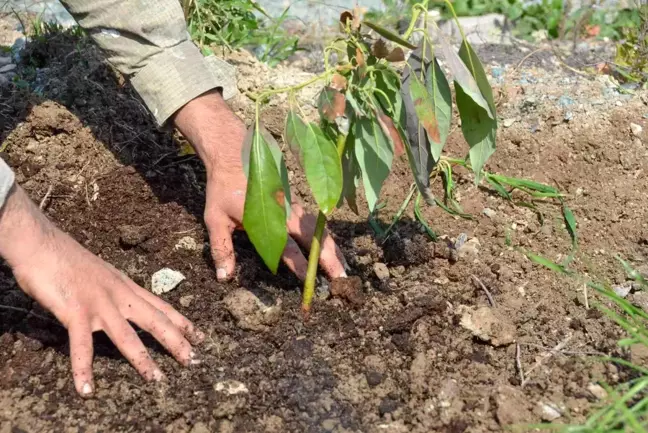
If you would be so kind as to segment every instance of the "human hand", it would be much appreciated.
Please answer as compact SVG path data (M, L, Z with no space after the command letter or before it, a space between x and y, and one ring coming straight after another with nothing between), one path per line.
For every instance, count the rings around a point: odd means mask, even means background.
M33 204L21 188L16 185L0 212L0 254L10 266L20 287L44 307L53 313L68 331L70 340L70 355L75 386L80 395L89 396L94 392L92 368L93 352L92 332L103 330L120 351L145 379L158 381L165 377L151 357L135 331L128 321L132 322L155 337L179 362L186 366L199 363L190 343L197 344L205 338L188 320L168 304L137 285L116 269L92 254L48 221Z
M212 256L216 265L218 281L229 280L234 274L235 262L232 234L235 229L241 229L247 184L241 161L242 146L246 135L245 125L235 115L217 92L211 92L195 99L178 111L173 122L194 147L207 168L207 184L205 214L205 222L209 232ZM309 250L315 227L316 219L314 215L307 214L299 203L293 203L290 217L287 223L289 237L283 256L284 263L302 280L306 278L307 261L299 246ZM320 264L331 279L346 276L344 257L330 235L325 230L320 258Z

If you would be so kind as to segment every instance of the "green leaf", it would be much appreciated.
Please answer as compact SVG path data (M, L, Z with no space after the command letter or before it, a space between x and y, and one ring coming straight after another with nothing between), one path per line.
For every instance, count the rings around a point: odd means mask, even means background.
M259 125L255 125L252 135L249 157L248 182L244 209L243 224L250 240L270 270L275 274L287 241L285 198L284 185L272 152L269 146L260 130Z
M568 274L569 272L562 266L542 256L526 251L523 253L533 262L540 265L545 267L555 272L563 274Z
M307 180L316 201L322 212L327 215L334 209L340 197L342 190L342 168L335 145L321 130L317 125L305 123L292 109L288 114L286 123L285 138L291 150L298 158L305 172Z
M488 117L492 119L496 118L494 111L491 111L491 107L482 92L475 78L464 62L454 50L451 44L444 38L440 36L440 42L439 46L444 56L445 64L453 75L455 84L455 90L458 94L460 88L474 103L485 110Z
M403 127L405 123L405 113L402 98L400 94L400 78L390 69L378 69L375 74L376 80L376 89L381 91L374 93L384 112L389 113L397 127Z
M416 46L412 44L398 35L378 25L368 21L364 21L363 24L370 28L380 35L386 39L405 47L412 49L416 49Z
M264 127L261 122L258 128L272 155L282 180L285 194L285 201L286 217L289 218L291 213L291 192L287 169L280 146L273 137ZM252 144L257 128L250 127L243 144L242 153L243 170L246 177L249 179L249 163Z
M383 183L390 173L393 156L393 150L389 142L389 138L385 134L376 120L372 118L365 117L357 119L355 130L355 152L358 163L361 170L365 194L369 207L370 212L375 209Z
M349 130L349 133L345 147L345 151L342 157L341 165L342 164L343 183L342 196L341 196L337 206L339 209L343 204L343 200L345 200L354 213L358 216L359 212L356 201L356 190L359 183L360 173L355 156L355 145L354 126L352 125Z
M491 175L487 175L486 180L497 193L502 197L508 200L512 200L512 196L511 195L499 182L494 179L493 179Z
M496 121L489 117L487 110L480 106L468 95L464 92L462 87L455 87L457 104L462 124L461 125L463 134L470 147L469 155L472 168L475 174L475 179L476 183L480 182L484 165L488 159L495 151L496 133L497 126Z
M483 67L478 57L469 43L464 39L459 51L459 56L463 62L469 69L472 76L475 80L482 95L488 104L492 118L496 121L496 108L491 87Z
M452 99L450 87L446 78L436 58L431 62L427 68L425 82L428 93L431 99L432 107L436 121L439 134L439 141L435 140L428 132L428 137L430 141L432 156L436 162L440 157L448 136L452 120Z
M573 246L577 245L578 238L577 233L577 225L576 220L570 208L563 204L563 214L565 221L567 229L571 237Z

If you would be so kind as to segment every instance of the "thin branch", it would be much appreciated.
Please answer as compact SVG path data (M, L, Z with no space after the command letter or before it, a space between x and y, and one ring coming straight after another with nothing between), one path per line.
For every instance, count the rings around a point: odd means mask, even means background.
M42 212L47 205L52 193L53 189L53 184L51 184L46 192L39 205L39 208Z
M530 373L542 365L543 362L551 357L557 353L560 353L564 347L568 344L572 337L572 335L568 335L564 340L559 343L552 349L542 354L540 358L536 362L527 372L527 376L524 382L522 382L521 387L524 387L528 382L530 377Z
M520 377L520 383L521 385L525 383L525 378L523 369L521 361L521 351L520 344L516 342L516 353L515 357L517 370Z

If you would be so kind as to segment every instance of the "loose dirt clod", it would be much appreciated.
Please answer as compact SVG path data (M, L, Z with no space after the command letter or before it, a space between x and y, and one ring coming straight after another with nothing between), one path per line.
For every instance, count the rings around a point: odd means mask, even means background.
M197 251L200 249L200 248L198 244L194 238L190 236L185 236L178 241L174 248L174 249L178 250Z
M177 287L181 282L185 280L185 276L181 273L177 271L168 268L164 268L153 274L152 279L152 292L158 295L169 292Z
M355 307L360 307L364 305L365 299L362 289L362 280L357 276L352 276L350 277L333 279L330 284L330 292L332 296L345 300L352 304Z
M130 225L123 225L118 227L119 235L119 239L122 246L127 248L131 248L137 246L141 244L150 238L151 232L148 227L141 227Z
M219 382L214 385L214 390L218 392L222 392L228 395L246 394L250 392L249 391L246 385L241 382L234 380L228 380Z
M227 295L223 301L225 306L230 313L236 320L237 326L242 329L256 331L265 331L278 322L281 316L282 307L282 303L280 298L273 302L269 299L263 300L254 293L248 290L242 289L238 289Z
M480 307L476 309L474 307L460 306L457 310L461 317L460 322L461 326L473 333L474 336L497 347L507 345L513 343L516 337L516 327L494 309L487 307Z

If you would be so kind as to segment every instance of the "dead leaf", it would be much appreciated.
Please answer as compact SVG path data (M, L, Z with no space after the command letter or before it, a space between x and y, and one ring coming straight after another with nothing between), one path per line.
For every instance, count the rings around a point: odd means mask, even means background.
M384 133L390 137L394 147L394 152L396 157L399 157L405 153L405 149L404 144L400 135L391 118L384 113L379 108L376 113L378 118L378 122L380 125Z
M362 20L364 16L364 15L368 10L367 8L356 5L353 10L353 17L352 28L354 31L358 31L360 29Z
M381 59L386 57L390 54L387 45L383 39L379 39L373 44L372 49L372 53L376 58Z
M331 87L327 87L323 89L319 99L319 104L320 114L330 122L335 122L336 119L344 115L346 107L346 99L344 95L337 90Z
M334 74L331 80L330 87L336 90L341 91L345 90L347 85L347 81L345 77L339 74Z
M353 16L352 12L348 11L344 11L340 16L340 22L342 30L343 32L346 28L348 20L349 21L353 22Z
M386 56L386 60L390 62L401 62L405 60L405 55L403 49L399 47L397 47Z
M363 68L367 65L366 64L363 52L362 51L358 46L356 49L356 60L358 68Z

